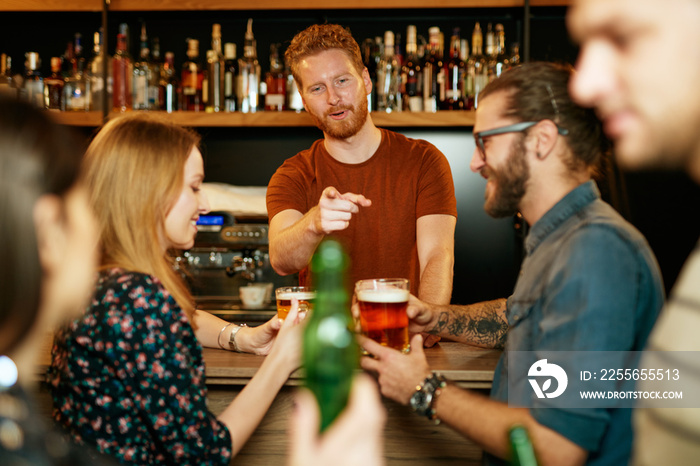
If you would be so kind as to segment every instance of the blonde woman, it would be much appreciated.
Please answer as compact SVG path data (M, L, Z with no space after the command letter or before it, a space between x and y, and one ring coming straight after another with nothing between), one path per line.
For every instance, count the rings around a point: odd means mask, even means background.
M49 377L54 401L54 417L76 440L131 464L228 464L256 428L281 386L299 363L301 327L296 324L297 311L281 325L276 318L257 328L238 327L194 308L193 300L184 282L172 266L168 250L192 248L197 231L196 220L210 208L201 188L204 176L202 156L198 148L199 139L196 133L142 114L116 118L105 125L88 148L84 162L90 200L98 217L103 257L94 297L85 315L57 335ZM218 417L208 412L202 346L231 349L235 350L268 355L255 377Z

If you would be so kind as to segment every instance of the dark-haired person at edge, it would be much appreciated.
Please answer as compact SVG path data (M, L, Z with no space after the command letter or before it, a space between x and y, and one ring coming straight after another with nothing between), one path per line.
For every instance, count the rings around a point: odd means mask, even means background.
M43 420L31 396L36 381L39 350L53 328L80 313L89 297L98 260L98 232L95 218L88 206L87 193L79 175L82 147L77 137L66 129L51 121L47 113L22 102L0 96L0 255L4 263L0 271L0 463L4 466L37 465L89 465L112 464L92 450L74 448L69 441L49 427L49 419Z
M288 159L270 179L267 194L267 206L270 223L270 260L276 271L284 275L299 272L302 285L308 282L308 264L317 246L326 235L332 235L343 242L351 258L350 281L369 278L403 277L410 280L412 292L427 302L447 304L451 299L454 256L454 235L456 220L456 202L450 166L443 154L430 143L376 127L368 111L367 95L371 93L372 84L358 45L348 30L337 24L311 25L295 36L284 56L298 86L305 108L324 135L309 148ZM429 345L438 340L435 336L430 336Z
M697 92L700 79L700 0L577 0L569 10L567 21L573 39L581 45L576 75L571 84L572 97L582 105L593 107L603 121L606 133L613 140L617 164L626 169L684 170L696 183L700 183L700 97ZM684 391L684 402L695 403L700 384L700 245L696 245L673 286L669 299L650 338L648 352L642 360L642 368L679 368L685 381L694 380L694 396ZM666 409L646 406L643 401L634 414L635 442L633 461L635 465L687 465L700 463L700 409L696 403L687 408ZM678 390L678 382L666 380L661 382L639 381L639 390ZM665 70L655 58L663 53L665 63L673 63L672 71ZM691 219L698 206L685 205Z
M291 372L299 366L302 329L295 304L284 324L275 318L258 327L236 326L196 308L184 281L174 268L169 249L188 249L193 246L198 216L210 210L201 186L204 174L198 134L145 113L114 118L101 129L87 149L84 164L87 193L98 220L102 258L94 295L84 315L56 333L49 378L54 404L54 418L78 443L89 445L128 464L228 464L252 434ZM267 355L258 371L237 397L217 416L209 412L202 346Z
M508 358L516 353L556 351L563 359L584 351L638 351L643 348L663 302L663 286L656 259L643 236L602 200L591 176L605 149L601 125L592 111L573 104L567 91L572 71L566 67L545 63L529 63L503 73L480 93L474 130L477 147L471 160L471 169L486 178L485 209L493 217L510 216L519 210L531 228L525 240L525 256L513 294L509 298L464 306L436 306L411 298L408 311L411 331L436 333L444 337L483 347L504 347L504 352L496 368L490 398L446 382L429 368L417 334L412 342L408 356L364 338L361 343L375 358L363 357L361 366L378 374L382 394L402 404L411 404L420 413L442 421L483 447L485 464L502 464L509 459L508 430L517 423L527 427L541 465L622 465L628 463L632 446L631 408L553 408L537 398L527 382L510 389ZM526 400L526 406L509 406L509 399ZM429 391L434 396L430 405L422 403Z

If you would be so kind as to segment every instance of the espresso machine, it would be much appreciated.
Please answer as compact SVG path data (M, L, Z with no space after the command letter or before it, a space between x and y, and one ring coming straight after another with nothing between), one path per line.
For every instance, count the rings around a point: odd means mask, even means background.
M267 217L236 217L229 211L216 211L200 216L197 223L198 231L193 248L183 252L175 258L177 265L189 283L198 308L212 313L226 320L254 325L267 321L276 313L274 290L279 287L297 284L298 275L281 276L274 271L269 262L268 231ZM245 286L264 286L266 290L264 302L254 305L244 305L239 294L239 288Z

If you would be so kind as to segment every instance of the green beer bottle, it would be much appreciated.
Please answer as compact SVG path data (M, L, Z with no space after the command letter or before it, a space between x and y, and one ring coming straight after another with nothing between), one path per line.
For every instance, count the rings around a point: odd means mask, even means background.
M512 457L511 464L515 466L536 466L538 465L532 443L527 430L523 425L514 425L509 431L509 436L512 452Z
M358 366L359 358L359 349L351 329L352 319L350 311L350 300L345 276L348 265L348 258L340 244L333 239L326 239L319 246L311 261L312 280L317 293L313 309L309 314L304 334L303 349L303 366L306 372L306 385L314 394L320 407L320 431L324 431L346 406L354 373Z

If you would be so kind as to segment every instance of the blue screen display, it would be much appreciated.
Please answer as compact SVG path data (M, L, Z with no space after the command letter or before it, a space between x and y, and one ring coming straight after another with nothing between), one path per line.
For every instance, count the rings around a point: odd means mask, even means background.
M224 217L221 215L201 215L197 221L197 225L211 225L222 226L224 223Z

